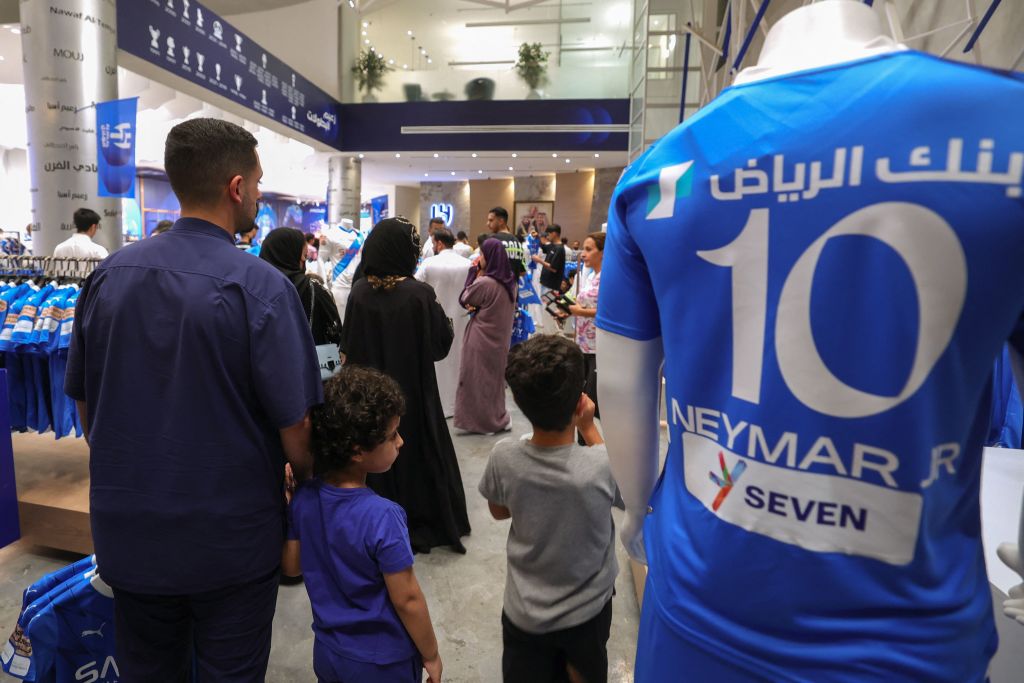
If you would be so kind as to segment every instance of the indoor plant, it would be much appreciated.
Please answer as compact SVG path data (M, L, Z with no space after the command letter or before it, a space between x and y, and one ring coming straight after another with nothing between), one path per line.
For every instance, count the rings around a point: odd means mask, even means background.
M356 75L359 90L365 90L366 94L363 99L364 103L376 101L373 92L383 87L383 78L386 73L394 70L377 51L361 50L358 58L351 71Z
M522 43L519 48L518 59L514 67L518 76L530 87L530 92L526 99L537 99L542 97L537 88L548 83L547 74L547 62L551 52L543 51L541 43Z

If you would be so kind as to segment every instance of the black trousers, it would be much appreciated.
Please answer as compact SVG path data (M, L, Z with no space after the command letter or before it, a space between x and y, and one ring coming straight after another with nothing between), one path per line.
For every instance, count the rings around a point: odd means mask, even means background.
M571 665L587 683L606 683L608 666L607 647L612 616L612 601L610 598L600 613L589 621L567 629L538 635L525 632L514 625L503 612L502 616L503 634L502 670L504 683L535 683L564 682L569 680L566 665Z
M600 419L600 411L598 399L597 384L597 371L596 354L583 353L584 361L585 382L583 392L595 403L595 417ZM586 445L582 436L578 433L578 445Z
M114 588L114 606L116 655L122 683L231 682L262 682L265 678L270 651L272 626L279 584L279 570L252 582L192 595L153 595L132 593Z

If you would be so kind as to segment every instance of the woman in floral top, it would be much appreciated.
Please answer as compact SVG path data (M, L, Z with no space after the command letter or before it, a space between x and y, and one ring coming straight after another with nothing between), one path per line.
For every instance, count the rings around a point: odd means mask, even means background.
M576 276L581 279L576 299L576 304L569 307L570 314L575 316L576 334L576 342L584 353L586 380L584 391L595 403L595 416L600 417L597 394L597 382L596 353L597 349L595 320L605 239L605 232L595 232L587 236L583 242L581 256L583 263L591 272L584 277L585 273L580 273Z

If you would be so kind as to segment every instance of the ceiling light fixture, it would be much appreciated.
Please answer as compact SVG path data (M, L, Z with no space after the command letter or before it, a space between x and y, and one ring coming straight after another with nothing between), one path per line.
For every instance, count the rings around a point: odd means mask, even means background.
M422 174L425 176L423 177L428 177L429 174L427 173Z
M558 154L556 153L552 153L552 158L557 158L558 156Z
M600 154L599 153L595 153L594 156L595 158L599 158L600 156Z
M368 35L368 32L365 30L362 31L362 36L364 36L364 37Z
M364 39L364 44L369 45L370 42L368 38L366 39ZM373 51L373 48L371 48L371 51Z
M439 158L439 154L438 153L434 153L433 156L433 158Z
M428 64L432 64L432 59L428 58L427 61Z
M413 36L413 31L411 30L407 30L407 36Z
M515 169L511 166L509 166L508 169L509 171L513 171Z
M389 59L388 62L388 64L393 65L395 63L394 60L395 59Z
M478 156L478 154L476 153L472 153L472 158L477 158Z
M362 22L362 27L364 28L368 28L369 24L369 22L365 21Z
M571 159L567 158L565 159L565 163L567 163L567 164L571 162Z
M362 153L359 153L358 158L362 159L366 156Z
M483 172L482 170L478 170L477 172L478 174L482 174Z
M355 4L354 0L348 0L348 4L351 9L355 9Z
M517 158L518 156L518 154L516 153L512 153L512 158Z
M396 153L395 156L395 158L401 158L401 154L400 153Z
M402 67L404 70L408 70L408 68L409 68L407 64L403 64Z
M455 176L457 174L453 171L451 172L450 173L451 176Z

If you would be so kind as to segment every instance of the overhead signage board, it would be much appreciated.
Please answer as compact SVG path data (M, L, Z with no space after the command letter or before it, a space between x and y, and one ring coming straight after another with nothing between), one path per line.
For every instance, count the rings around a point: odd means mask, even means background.
M124 0L117 3L118 47L122 50L334 148L340 148L340 103L275 57L219 16L195 0Z

